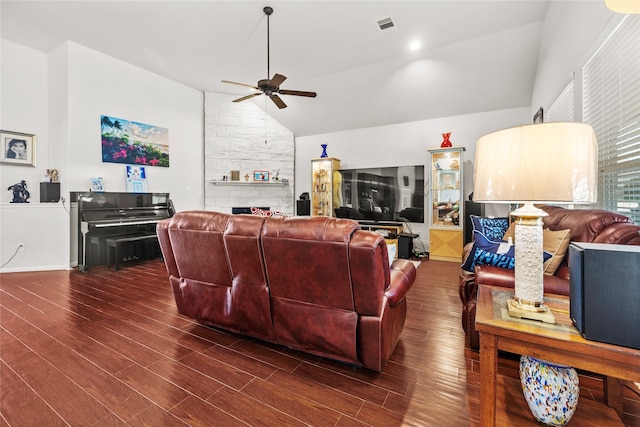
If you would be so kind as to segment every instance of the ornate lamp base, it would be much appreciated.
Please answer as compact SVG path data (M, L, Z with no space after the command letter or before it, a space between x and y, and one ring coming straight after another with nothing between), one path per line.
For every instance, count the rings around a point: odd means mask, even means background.
M543 271L543 239L542 218L548 214L529 202L510 214L515 218L515 280L514 299L507 303L509 315L513 317L537 320L549 323L555 323L555 317L544 304Z
M507 304L508 312L511 317L521 318L541 321L547 323L555 324L555 318L553 314L546 305L542 304L543 303L528 304L515 298L508 301Z

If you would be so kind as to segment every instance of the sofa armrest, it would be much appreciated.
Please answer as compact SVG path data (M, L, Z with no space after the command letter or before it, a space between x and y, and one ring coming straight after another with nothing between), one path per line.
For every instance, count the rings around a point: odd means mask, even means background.
M477 265L475 268L475 279L476 285L490 285L499 286L507 288L515 288L515 273L513 269L507 269L493 266L483 265ZM568 296L570 286L568 280L557 276L543 275L544 292L549 293Z
M385 291L385 295L391 307L397 305L404 297L415 281L416 275L416 271L414 265L409 261L400 259L396 259L392 264L390 268L390 283Z

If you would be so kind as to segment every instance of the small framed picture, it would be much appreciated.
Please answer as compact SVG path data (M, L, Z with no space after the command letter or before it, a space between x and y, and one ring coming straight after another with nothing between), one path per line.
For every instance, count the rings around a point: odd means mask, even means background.
M104 191L104 187L103 180L102 178L91 178L90 181L91 187L91 191L97 191L101 192Z
M36 158L35 150L36 148L36 139L34 134L30 134L22 133L0 130L0 162L10 164L31 166L35 166Z
M231 173L231 181L239 181L240 179L240 171L236 170L232 170Z
M538 124L543 123L544 119L543 109L541 106L537 111L533 117L533 122L534 124Z
M264 182L268 182L269 180L269 172L267 171L254 171L253 180L253 181Z
M144 166L130 165L126 165L126 184L127 192L139 193L143 193L148 191L147 181L146 176L146 171Z

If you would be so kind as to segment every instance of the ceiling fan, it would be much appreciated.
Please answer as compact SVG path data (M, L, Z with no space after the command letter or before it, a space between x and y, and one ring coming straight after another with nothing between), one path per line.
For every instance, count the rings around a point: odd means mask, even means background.
M314 92L302 91L281 89L280 85L288 78L280 74L274 74L273 78L269 79L270 72L269 65L270 67L269 34L269 17L273 12L273 8L266 6L262 10L267 16L267 79L258 80L257 86L225 80L222 80L222 82L251 88L259 92L253 93L249 95L233 100L233 102L240 102L260 95L263 93L271 99L276 105L280 109L288 107L277 94L310 97L315 97L318 95Z

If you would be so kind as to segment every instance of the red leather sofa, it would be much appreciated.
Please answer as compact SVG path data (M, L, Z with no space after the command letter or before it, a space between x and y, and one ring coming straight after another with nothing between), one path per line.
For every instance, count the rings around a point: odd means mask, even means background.
M539 206L549 215L543 219L543 227L554 231L570 229L570 241L615 244L640 245L640 226L634 224L631 219L626 216L613 212L594 209L566 209L555 206ZM463 305L462 316L462 325L466 335L466 345L476 351L479 347L479 335L475 327L476 303L477 289L478 285L483 284L514 288L514 270L486 265L475 265L474 274L468 274L461 269L459 288L459 294ZM554 275L544 275L543 280L545 293L569 295L569 268L566 255ZM472 245L466 245L463 254L464 260Z
M189 211L179 213L157 225L157 233L179 313L208 325L247 335L284 346L378 371L382 370L394 351L405 322L407 307L405 296L415 280L415 267L408 260L395 260L390 267L385 240L377 233L361 230L355 220L324 217L265 217L249 215L232 215L209 211Z

